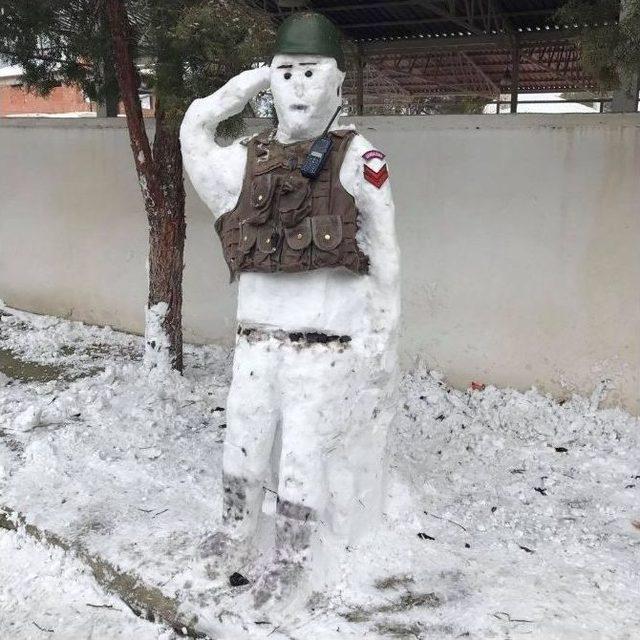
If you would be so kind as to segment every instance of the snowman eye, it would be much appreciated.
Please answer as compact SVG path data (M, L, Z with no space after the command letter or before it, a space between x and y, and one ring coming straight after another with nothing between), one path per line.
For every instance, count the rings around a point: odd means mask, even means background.
M289 72L286 72L284 75L284 79L287 80L289 80L292 76L293 75Z
M308 77L312 77L313 73L311 70L307 70L305 73L305 76Z

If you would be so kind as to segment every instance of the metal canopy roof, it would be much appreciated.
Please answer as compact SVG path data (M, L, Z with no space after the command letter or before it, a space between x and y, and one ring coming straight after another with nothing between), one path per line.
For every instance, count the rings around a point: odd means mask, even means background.
M508 93L517 85L519 92L549 92L589 90L595 88L593 81L580 66L580 51L575 42L576 27L555 24L554 15L564 0L306 0L253 0L253 4L267 10L279 21L293 10L308 9L322 12L337 25L352 44L351 59L353 64L345 85L345 96L354 100L358 94L359 78L363 81L364 102L368 106L382 105L391 102L405 104L436 95L478 95L495 98L501 93ZM357 65L360 58L364 69ZM283 7L299 5L294 9Z

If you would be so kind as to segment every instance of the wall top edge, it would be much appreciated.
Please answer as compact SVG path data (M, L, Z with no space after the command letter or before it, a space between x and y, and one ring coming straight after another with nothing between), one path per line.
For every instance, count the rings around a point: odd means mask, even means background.
M640 127L640 113L628 114L530 114L442 115L420 116L380 116L348 117L342 118L341 122L345 124L353 123L362 132L369 130L395 130L404 131L432 129L513 129L546 128L603 127ZM126 129L126 120L122 118L92 118L2 117L0 121L0 128L55 129ZM248 131L271 126L271 120L264 118L249 118L245 120ZM152 118L144 120L148 128L153 129L155 124Z

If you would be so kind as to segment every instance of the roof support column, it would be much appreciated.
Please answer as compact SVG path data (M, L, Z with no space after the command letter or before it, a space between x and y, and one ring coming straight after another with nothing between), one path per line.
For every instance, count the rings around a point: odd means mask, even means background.
M639 70L631 73L624 71L620 73L621 79L621 86L613 92L611 107L611 111L616 113L633 112L638 112L638 94L640 87L640 75ZM631 2L628 0L621 0L620 19L621 22L625 20L631 8Z
M356 115L361 116L364 114L364 70L365 60L361 45L358 48L356 59Z
M517 112L519 84L520 62L520 43L516 36L513 41L512 54L511 92L510 99L510 113L515 114Z

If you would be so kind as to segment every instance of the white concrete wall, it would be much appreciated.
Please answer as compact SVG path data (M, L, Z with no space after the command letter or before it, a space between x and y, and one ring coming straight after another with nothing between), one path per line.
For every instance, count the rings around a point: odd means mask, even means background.
M640 405L640 115L530 116L389 117L357 120L358 129L388 155L397 205L397 223L403 256L404 332L402 348L407 365L418 356L445 373L454 384L465 387L472 380L524 388L534 385L561 395L573 390L589 392L603 376L612 379L616 387L608 399L637 411ZM137 331L142 330L146 288L146 225L123 121L12 120L0 122L0 297L12 306ZM234 287L227 285L227 274L209 214L189 188L184 321L188 341L230 341L234 332Z

